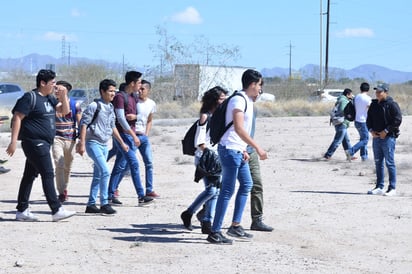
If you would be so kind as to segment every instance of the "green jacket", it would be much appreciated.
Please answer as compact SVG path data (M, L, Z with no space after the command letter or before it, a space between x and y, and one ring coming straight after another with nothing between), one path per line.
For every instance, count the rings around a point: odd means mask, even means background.
M339 105L338 106L339 111L343 117L344 109L349 102L349 100L346 96L342 94L338 98L335 105ZM351 121L349 121L345 119L343 123L348 129L350 122Z

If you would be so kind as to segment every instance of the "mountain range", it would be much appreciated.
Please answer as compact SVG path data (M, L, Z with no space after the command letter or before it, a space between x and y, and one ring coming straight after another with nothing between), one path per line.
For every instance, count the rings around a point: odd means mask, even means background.
M372 82L382 81L392 84L399 83L404 83L412 80L412 72L406 72L395 70L380 66L371 64L365 64L348 70L330 67L329 70L329 78L339 79L344 78L354 79L359 78ZM35 73L40 69L52 64L52 68L59 65L68 64L68 60L65 58L55 58L51 56L33 53L19 58L0 58L0 76L5 73L11 70L21 69L30 73ZM292 70L292 76L297 78L304 79L312 78L317 79L319 78L319 65L309 64L297 70ZM102 65L108 68L121 71L124 65L120 63L110 62L103 60L99 60L86 58L72 57L69 64L73 65L81 63L90 63ZM274 68L264 68L260 70L264 77L274 77L289 78L289 68L272 67ZM135 68L143 71L145 70L141 68Z

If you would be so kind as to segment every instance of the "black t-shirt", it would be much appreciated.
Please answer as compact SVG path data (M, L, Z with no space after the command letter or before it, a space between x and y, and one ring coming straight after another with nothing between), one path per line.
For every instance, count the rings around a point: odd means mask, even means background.
M32 104L32 97L30 92L26 92L16 103L11 113L19 112L25 115L25 117L22 122L19 134L19 140L32 139L40 139L52 144L56 133L55 122L55 108L58 102L56 98L52 96L42 96L36 90L34 93L36 98L34 108Z

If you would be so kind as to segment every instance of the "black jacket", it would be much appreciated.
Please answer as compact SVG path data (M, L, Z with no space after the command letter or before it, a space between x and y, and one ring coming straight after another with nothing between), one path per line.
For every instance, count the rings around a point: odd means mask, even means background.
M219 187L220 183L221 171L222 171L220 163L218 156L215 152L211 150L206 148L203 152L203 153L200 159L199 158L199 163L196 167L194 182L199 182L203 177L207 177L209 183L215 186Z
M379 132L385 130L387 131L387 136L398 137L399 135L399 127L402 121L402 116L401 111L398 104L393 100L393 98L388 96L385 100L380 102L379 103L377 99L373 99L371 104L368 110L367 119L367 126L369 131L375 131Z

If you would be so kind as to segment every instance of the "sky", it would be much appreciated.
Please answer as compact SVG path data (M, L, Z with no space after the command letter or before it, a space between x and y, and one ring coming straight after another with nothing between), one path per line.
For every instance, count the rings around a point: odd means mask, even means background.
M153 0L149 1L131 0L81 0L37 1L16 0L1 2L0 31L0 58L17 58L33 53L50 55L56 58L62 57L62 53L75 57L84 57L128 64L135 67L154 66L160 64L151 47L157 43L160 37L155 33L159 26L166 30L168 34L187 46L200 37L204 37L213 45L225 47L238 47L240 51L240 58L227 64L254 68L258 69L279 67L297 70L308 64L325 64L326 24L327 0L290 0L286 1L266 0L247 1L243 0ZM412 72L412 33L409 20L412 16L412 1L406 0L383 1L369 0L330 0L329 49L329 67L351 69L363 64L373 64L396 70Z

